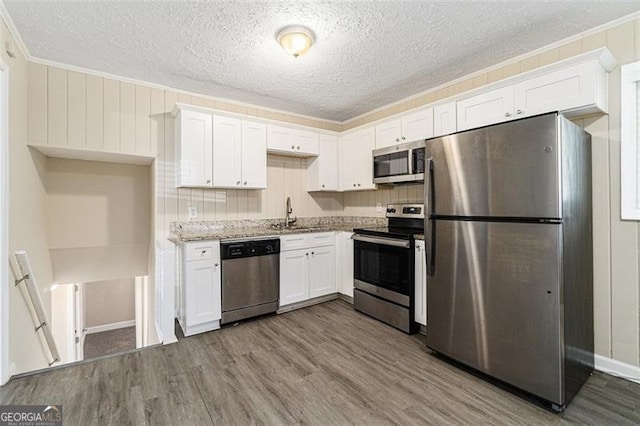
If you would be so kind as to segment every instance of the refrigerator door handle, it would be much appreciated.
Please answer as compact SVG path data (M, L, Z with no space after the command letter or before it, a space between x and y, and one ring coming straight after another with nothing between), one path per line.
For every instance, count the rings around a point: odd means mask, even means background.
M429 237L430 246L426 253L426 259L427 275L433 276L435 272L435 221L430 217L434 214L435 200L434 167L434 162L433 157L429 157L427 160L428 173L424 174L429 177L425 179L424 192L424 196L425 204L428 204L428 209L425 215L425 230L430 228ZM427 220L429 223L429 227L427 227Z

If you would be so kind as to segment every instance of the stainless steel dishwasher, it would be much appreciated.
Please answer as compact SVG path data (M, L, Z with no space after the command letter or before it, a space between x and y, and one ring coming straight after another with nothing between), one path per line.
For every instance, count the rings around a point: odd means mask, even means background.
M278 309L279 299L279 265L280 239L268 239L221 242L222 286L222 316L221 325L256 316L274 312Z

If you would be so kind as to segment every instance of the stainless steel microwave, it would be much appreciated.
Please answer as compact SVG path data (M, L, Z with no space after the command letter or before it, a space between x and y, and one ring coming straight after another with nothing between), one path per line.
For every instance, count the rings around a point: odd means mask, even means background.
M377 149L373 151L373 183L380 184L392 184L404 182L424 181L425 161L425 140L422 139L417 141L405 143L383 148Z

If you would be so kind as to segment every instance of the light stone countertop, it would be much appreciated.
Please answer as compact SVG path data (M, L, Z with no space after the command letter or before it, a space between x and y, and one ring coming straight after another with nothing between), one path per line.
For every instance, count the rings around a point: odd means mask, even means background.
M298 218L296 224L289 228L284 228L282 219L237 220L215 221L171 222L171 228L172 236L168 239L174 243L204 240L224 240L270 236L277 236L290 234L320 232L341 231L351 231L355 228L378 226L386 226L387 222L385 218L342 216Z

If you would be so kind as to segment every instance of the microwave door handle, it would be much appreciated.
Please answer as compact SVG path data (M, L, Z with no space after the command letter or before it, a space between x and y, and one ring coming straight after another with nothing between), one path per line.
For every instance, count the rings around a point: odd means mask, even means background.
M435 194L434 171L434 161L432 156L427 159L427 169L425 175L424 194L425 206L427 209L424 220L424 229L430 229L428 236L430 246L428 250L426 250L426 257L427 275L433 276L435 272L435 259L436 237L436 232L435 221L432 217L435 209Z

